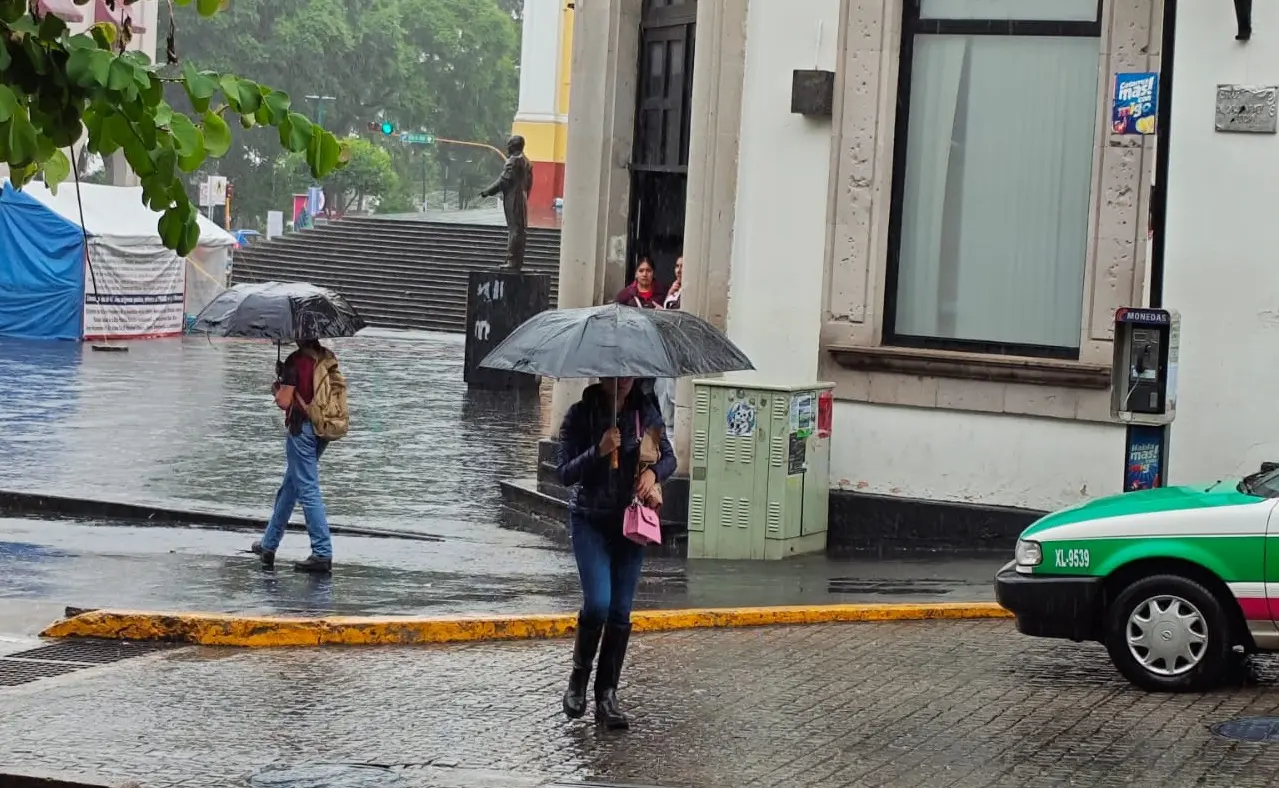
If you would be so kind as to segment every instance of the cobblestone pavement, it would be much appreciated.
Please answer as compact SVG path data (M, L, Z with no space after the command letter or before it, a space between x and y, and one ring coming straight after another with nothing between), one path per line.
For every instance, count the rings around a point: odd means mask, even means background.
M274 770L346 763L354 785L534 785L585 779L648 786L840 788L844 786L1263 786L1279 772L1279 748L1220 740L1206 726L1235 717L1276 714L1275 674L1267 664L1259 683L1201 696L1146 695L1118 679L1100 648L1021 637L1008 622L938 622L666 633L635 637L621 694L635 716L629 734L605 734L562 718L558 709L570 644L563 641L410 648L249 652L187 649L0 691L0 763L16 768L81 769L142 780L146 786L309 785Z

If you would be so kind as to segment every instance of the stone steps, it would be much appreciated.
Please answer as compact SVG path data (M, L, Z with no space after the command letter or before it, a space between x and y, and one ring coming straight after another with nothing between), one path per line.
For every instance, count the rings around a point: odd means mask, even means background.
M355 217L268 241L260 241L235 253L231 282L302 281L336 290L346 297L371 326L455 332L464 332L468 276L472 271L491 270L504 262L507 230L501 226L456 224L368 217ZM556 304L559 257L559 230L532 228L529 232L525 271L551 275L551 305Z

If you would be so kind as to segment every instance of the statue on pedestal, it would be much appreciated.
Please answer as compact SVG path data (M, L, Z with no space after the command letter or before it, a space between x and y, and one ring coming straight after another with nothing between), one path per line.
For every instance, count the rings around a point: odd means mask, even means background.
M480 193L483 198L501 194L508 233L508 247L506 260L501 269L519 272L523 265L527 236L528 212L528 201L533 182L533 169L531 163L524 154L525 141L523 136L515 135L508 140L507 147L508 157L501 175L493 184Z

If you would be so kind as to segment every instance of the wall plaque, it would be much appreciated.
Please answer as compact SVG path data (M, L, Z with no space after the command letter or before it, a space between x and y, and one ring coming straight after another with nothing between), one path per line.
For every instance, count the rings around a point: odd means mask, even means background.
M1270 86L1217 85L1215 116L1215 127L1217 131L1224 132L1276 134L1279 115L1279 86Z

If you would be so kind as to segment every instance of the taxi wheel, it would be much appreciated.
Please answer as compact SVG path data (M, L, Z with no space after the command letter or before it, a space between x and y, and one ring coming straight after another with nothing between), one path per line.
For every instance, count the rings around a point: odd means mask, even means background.
M1209 689L1221 683L1228 672L1232 646L1231 623L1223 605L1212 591L1196 581L1177 575L1154 575L1137 580L1125 588L1110 606L1106 614L1105 644L1115 666L1133 684L1153 692L1194 692Z

